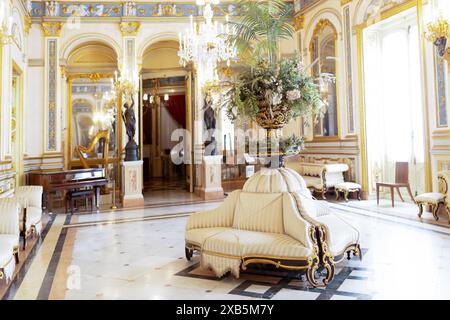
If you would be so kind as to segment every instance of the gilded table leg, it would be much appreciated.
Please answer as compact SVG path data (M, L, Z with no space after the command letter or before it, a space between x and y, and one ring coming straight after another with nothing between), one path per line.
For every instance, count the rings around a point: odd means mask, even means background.
M336 195L336 201L338 201L340 196L339 195L340 190L336 189L335 191Z
M379 191L380 187L377 183L376 185L376 191L377 201L377 205L379 205Z
M419 208L419 210L418 217L421 218L423 213L423 205L421 203L417 203L417 204Z
M357 198L360 202L361 200L361 190L360 188L357 192Z
M391 199L392 207L394 207L394 191L393 189L395 188L391 187L390 186Z
M344 193L344 197L346 202L350 201L348 199L348 197L349 193L347 189Z
M438 213L439 208L441 203L438 203L433 206L432 207L432 213L435 220L438 221L439 218Z

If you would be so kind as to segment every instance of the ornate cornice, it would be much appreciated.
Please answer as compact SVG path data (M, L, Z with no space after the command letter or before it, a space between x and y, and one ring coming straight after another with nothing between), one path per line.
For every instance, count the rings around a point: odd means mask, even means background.
M25 33L28 34L31 27L32 21L31 22L31 17L27 15L24 15L23 18L23 28Z
M299 15L294 18L294 27L296 31L302 30L304 27L304 15Z
M42 22L41 25L43 31L45 36L48 37L59 37L63 24L62 22Z
M122 34L122 36L137 36L138 33L140 28L140 22L121 22L119 25L120 30Z
M187 2L179 2L171 3L167 1L156 2L150 1L125 1L120 2L104 1L76 0L68 2L48 0L50 1L32 1L32 5L31 14L33 18L46 18L51 17L57 19L68 18L72 16L77 16L83 19L102 18L114 18L119 19L124 17L129 18L163 18L167 17L174 18L179 18L192 16L202 16L203 12L195 3L195 1ZM228 15L235 16L239 13L238 4L230 1L222 1L221 3L213 6L214 14L217 17Z

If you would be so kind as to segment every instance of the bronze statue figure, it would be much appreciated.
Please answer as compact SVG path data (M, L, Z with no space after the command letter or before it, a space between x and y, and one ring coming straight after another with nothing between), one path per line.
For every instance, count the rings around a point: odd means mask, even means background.
M125 147L126 152L125 161L138 161L138 146L135 141L134 137L136 130L136 119L134 109L134 99L132 94L131 96L131 100L132 102L130 107L127 102L123 105L125 110L122 114L122 117L125 124L126 129L126 133L129 139L127 144Z
M213 103L211 94L206 92L204 103L204 109L205 107L203 118L204 116L205 130L205 135L206 133L205 140L205 155L217 155L217 144L215 138L216 121L215 112L212 106Z
M132 95L131 96L131 100L132 102L130 107L127 102L125 102L124 107L124 112L122 113L122 117L125 124L126 129L126 133L130 142L132 139L133 141L136 129L136 119L134 109L134 99Z

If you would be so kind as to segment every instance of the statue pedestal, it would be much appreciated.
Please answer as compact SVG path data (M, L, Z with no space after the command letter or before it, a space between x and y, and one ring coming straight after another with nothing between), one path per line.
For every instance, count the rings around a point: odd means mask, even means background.
M122 204L124 208L129 207L140 206L144 206L144 198L142 193L143 179L143 160L139 161L125 161L121 162L122 168L122 190L121 194L122 198Z
M222 161L223 157L219 155L215 156L204 156L202 161L201 168L201 186L196 187L195 193L201 197L206 200L217 199L224 199L224 194L221 179L221 169Z

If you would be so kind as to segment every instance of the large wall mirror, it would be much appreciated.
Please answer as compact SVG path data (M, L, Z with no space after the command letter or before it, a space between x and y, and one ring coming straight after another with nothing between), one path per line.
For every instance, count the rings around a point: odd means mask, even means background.
M84 154L87 163L92 167L100 166L104 160L104 140L96 142L96 137L102 132L109 131L108 156L108 164L109 179L114 180L114 165L117 164L118 155L120 154L120 145L118 129L120 110L118 101L113 97L114 93L112 78L110 75L90 74L75 75L70 78L68 87L69 93L69 106L68 110L69 130L69 146L70 168L82 168L82 162L77 151L77 146L82 146L90 150Z
M336 79L337 75L337 33L335 28L329 20L324 19L319 21L314 30L310 45L311 63L314 63L312 70L313 75L317 77L321 76L327 79ZM314 128L314 138L329 137L336 137L339 135L338 116L338 94L336 85L337 81L325 81L319 85L326 104L326 110L323 117L319 118Z
M121 128L120 124L121 102L115 97L113 80L118 60L117 54L114 49L104 42L85 42L72 50L68 56L66 68L67 78L67 100L68 106L67 115L68 129L66 162L69 169L101 167L105 169L106 177L111 181L119 181L119 170L118 160L121 153ZM107 148L104 147L107 141Z

